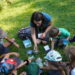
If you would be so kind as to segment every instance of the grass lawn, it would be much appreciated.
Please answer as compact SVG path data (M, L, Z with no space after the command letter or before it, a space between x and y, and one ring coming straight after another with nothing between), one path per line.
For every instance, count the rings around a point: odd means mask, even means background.
M0 26L3 30L7 32L9 37L12 38L13 36L16 40L18 44L19 43L20 44L20 48L18 49L14 47L10 47L11 52L12 51L19 52L21 56L22 59L24 59L28 57L28 56L25 52L29 49L25 49L23 45L22 40L20 40L17 36L17 34L20 28L21 29L22 27L26 27L29 26L31 16L34 11L40 11L45 12L51 15L52 17L53 25L59 27L63 27L67 29L71 32L71 36L73 36L75 33L75 0L12 0L12 4L10 5L5 2L6 1L1 1L0 3L3 8L1 12L0 10ZM46 54L43 48L43 45L40 45L39 47L40 53L37 55L34 56L38 57L42 57ZM59 52L63 55L63 60L66 60L66 58L65 58L63 50L59 50L58 48ZM74 42L73 45L75 45ZM30 49L32 49L31 47Z

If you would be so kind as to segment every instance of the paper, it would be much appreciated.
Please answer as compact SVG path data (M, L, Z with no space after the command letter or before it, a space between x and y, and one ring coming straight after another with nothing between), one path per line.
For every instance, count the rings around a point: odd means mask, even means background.
M38 36L38 38L41 38L42 33L39 33Z
M46 46L44 46L45 51L51 50L50 49L50 48L47 44Z

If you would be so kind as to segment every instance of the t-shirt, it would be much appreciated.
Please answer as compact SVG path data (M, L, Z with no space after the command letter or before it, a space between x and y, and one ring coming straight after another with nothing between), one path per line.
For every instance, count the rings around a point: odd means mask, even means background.
M75 75L75 69L74 67L71 71L71 75Z
M59 36L58 34L58 36L54 38L50 38L51 40L60 39L65 39L70 36L70 32L64 28L59 28L60 34Z
M59 28L59 30L61 33L62 34L58 35L58 38L63 39L61 38L66 38L70 36L70 32L64 28Z
M48 26L48 23L51 22L51 15L50 17L47 13L43 12L42 13L43 15L45 20L44 20L43 24L46 26ZM31 21L30 23L30 26L33 27L34 27L34 25Z
M35 62L31 62L28 66L27 64L26 71L27 69L26 73L27 71L27 75L39 75L39 67Z

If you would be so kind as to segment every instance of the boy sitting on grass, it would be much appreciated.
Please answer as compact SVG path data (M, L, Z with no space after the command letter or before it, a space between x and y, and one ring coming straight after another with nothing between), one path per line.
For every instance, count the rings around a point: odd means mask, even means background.
M1 44L5 47L7 47L11 45L12 43L15 47L19 48L19 45L16 43L14 38L10 39L8 38L6 33L0 28L0 44ZM4 39L8 41L9 42L4 42Z
M54 47L59 47L63 49L64 48L65 48L68 43L70 36L70 32L64 28L62 28L52 27L49 32L49 36L51 37L51 48L54 49Z

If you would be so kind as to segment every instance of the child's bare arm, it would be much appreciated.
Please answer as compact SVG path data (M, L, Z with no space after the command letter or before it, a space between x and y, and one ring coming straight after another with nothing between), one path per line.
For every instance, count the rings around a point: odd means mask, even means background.
M26 61L22 63L16 68L16 70L26 65L27 63L27 61Z
M7 37L4 38L9 42L12 43L15 41L11 41L11 39Z
M54 47L54 42L55 44L54 40L51 40L51 48L53 51Z
M17 67L16 69L18 69L24 66L29 64L29 62L30 64L32 60L28 59L29 60L26 60Z
M13 52L5 54L5 57L3 58L8 58L12 55L19 57L19 53L15 52Z
M12 39L11 39L7 37L4 38L8 41L8 42L12 44L18 48L19 48L19 44L16 43L14 38Z

